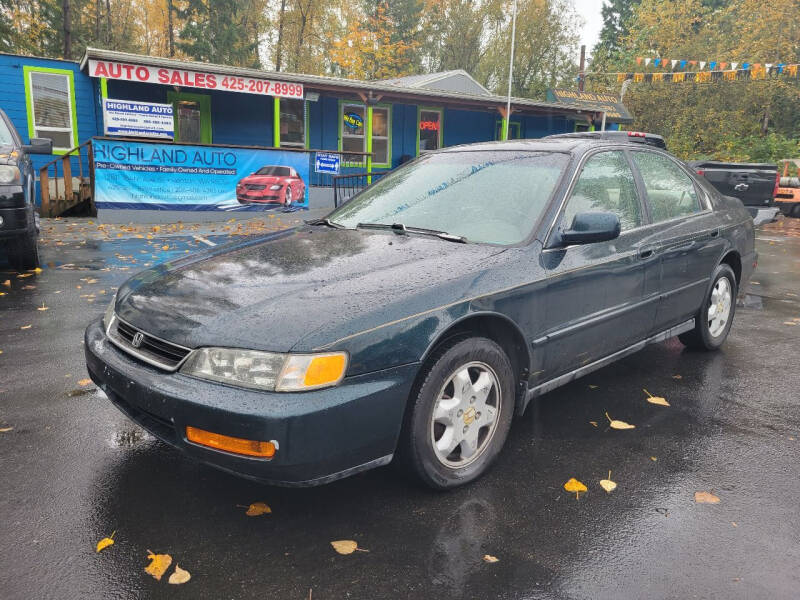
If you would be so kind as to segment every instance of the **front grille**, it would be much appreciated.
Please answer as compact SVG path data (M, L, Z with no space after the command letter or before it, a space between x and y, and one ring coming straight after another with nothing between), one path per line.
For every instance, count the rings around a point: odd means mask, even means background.
M109 331L109 338L120 348L126 352L150 364L166 370L175 371L192 349L180 346L146 333L127 323L115 316ZM141 333L141 340L138 345L134 345L134 337Z
M254 184L246 184L245 187L247 190L260 191L266 189L266 185Z

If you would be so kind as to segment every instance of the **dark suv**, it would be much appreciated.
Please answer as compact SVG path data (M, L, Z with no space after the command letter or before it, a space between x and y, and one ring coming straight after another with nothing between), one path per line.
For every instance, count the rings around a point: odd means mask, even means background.
M24 146L19 135L4 111L0 110L0 245L5 248L12 266L18 270L32 269L39 266L37 243L38 229L34 203L35 177L29 154L52 154L52 140L43 138L32 138L30 144Z

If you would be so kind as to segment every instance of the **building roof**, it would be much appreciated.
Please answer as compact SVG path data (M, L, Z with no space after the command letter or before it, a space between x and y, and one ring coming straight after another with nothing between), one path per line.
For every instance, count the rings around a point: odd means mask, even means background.
M485 109L505 107L507 97L489 94L471 93L394 84L383 81L368 81L328 76L278 72L200 62L148 56L94 48L87 48L80 62L81 69L85 69L90 59L118 62L145 66L197 70L224 75L275 79L286 82L303 84L307 91L328 91L386 97L431 103L436 101L452 105L479 107ZM512 112L521 112L557 115L581 119L597 114L579 106L573 106L567 103L549 102L511 97Z
M467 72L461 69L425 74L421 74L383 80L383 82L404 87L417 88L426 88L447 91L455 91L490 96L491 92L482 85Z

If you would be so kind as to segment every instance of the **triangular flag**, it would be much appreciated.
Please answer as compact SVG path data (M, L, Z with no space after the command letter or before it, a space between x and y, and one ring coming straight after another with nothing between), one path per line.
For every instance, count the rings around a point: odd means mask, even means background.
M641 58L643 57L636 57L636 61L637 65L640 65L643 59Z
M731 66L733 70L736 70L739 63L737 62L731 62Z
M715 61L711 61L710 60L709 65L710 70L714 70L717 65L717 62Z
M691 60L690 59L689 64L693 66L697 65L697 61L695 60Z
M701 70L705 68L706 63L705 61L701 61L699 64Z
M671 59L671 68L674 69L676 64L679 62L677 59L673 59L672 61Z
M750 63L745 63L747 62L743 63L742 64L742 69L744 70L748 70L750 66Z
M685 68L686 64L687 64L687 60L680 60L680 67L681 69Z
M725 70L728 64L727 62L720 62L719 64L720 70Z
M765 66L768 71L773 65L772 63L765 63Z
M645 66L648 66L651 61L651 59L649 58L645 58Z
M661 59L659 58L655 58L653 62L654 62L654 66L658 67L660 65L661 61Z
M760 70L761 67L761 63L754 63L752 66L754 70Z

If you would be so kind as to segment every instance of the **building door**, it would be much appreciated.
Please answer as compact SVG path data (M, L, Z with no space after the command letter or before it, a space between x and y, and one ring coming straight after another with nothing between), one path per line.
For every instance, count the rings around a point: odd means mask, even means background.
M168 102L173 105L173 109L175 141L186 143L203 143L208 144L212 143L211 126L210 99L209 95L186 93L168 92Z

